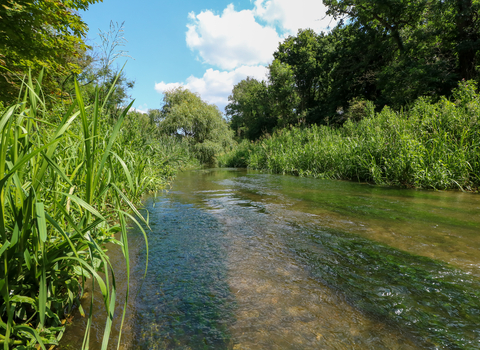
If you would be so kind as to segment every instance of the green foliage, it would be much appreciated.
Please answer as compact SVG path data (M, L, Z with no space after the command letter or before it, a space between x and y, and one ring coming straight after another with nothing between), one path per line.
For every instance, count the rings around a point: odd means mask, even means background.
M294 72L291 66L287 63L283 63L276 59L269 66L268 92L272 113L277 118L276 125L278 127L284 127L290 125L295 125L301 122L300 115L297 111L300 107L300 100L299 93L297 92Z
M269 67L269 78L262 88L262 94L253 93L253 83L246 81L238 83L232 93L231 103L227 108L227 115L232 116L232 127L240 137L255 139L276 129L297 123L333 125L345 122L352 101L372 101L377 111L387 105L396 110L410 105L422 95L435 101L441 96L449 97L460 80L480 80L480 22L479 18L480 0L450 0L446 1L402 0L372 1L364 0L325 0L329 13L339 19L339 24L328 33L315 33L312 29L301 30L294 36L287 37L279 46ZM248 95L241 92L247 89Z
M79 73L79 65L76 59L88 49L83 41L87 28L77 11L88 9L89 5L97 2L100 0L71 0L67 1L45 0L30 1L26 0L4 0L0 8L0 101L11 102L15 100L21 85L21 76L29 68L38 73L44 67L57 76L68 75L72 72ZM59 93L58 83L53 78L44 81L44 88Z
M274 54L274 58L283 63L288 64L292 71L300 101L298 108L298 112L303 112L314 107L319 92L318 88L325 76L320 68L321 63L317 58L318 53L324 49L320 44L320 39L323 35L317 36L313 30L310 29L306 30L300 30L297 36L290 36L284 42L280 44L278 49ZM275 68L273 64L270 69Z
M372 102L358 98L353 98L349 103L349 107L345 116L345 120L350 120L354 122L358 122L364 118L368 115L372 115L374 111L374 106Z
M158 125L161 135L175 135L179 138L183 139L190 144L190 149L200 162L212 166L216 165L216 156L232 143L232 134L216 105L211 105L201 100L199 96L186 89L180 87L175 89L165 92L164 101L164 105L161 111L160 121Z
M112 242L121 245L129 275L129 259L126 221L145 221L135 207L145 191L159 189L167 183L165 177L173 176L177 160L160 158L167 154L173 157L180 152L173 142L169 145L148 144L141 136L141 121L127 115L128 107L123 111L113 125L102 114L104 106L97 97L92 105L86 106L76 83L76 101L57 118L49 117L41 94L41 75L37 84L29 78L24 87L24 96L22 100L2 110L0 121L0 315L0 341L4 349L46 349L46 345L56 345L62 336L64 329L62 320L71 313L75 304L84 313L79 301L88 279L92 290L99 287L104 300L106 320L102 349L107 348L116 300L115 272L103 247L105 243ZM88 346L93 313L90 309L83 347ZM137 144L132 142L131 136L137 137ZM48 124L46 120L57 120Z
M219 156L218 161L220 167L230 167L247 168L248 166L249 159L251 155L250 153L255 149L255 144L251 141L244 139L239 143L229 152L224 153Z
M129 160L125 162L133 169L143 169L142 177L137 177L135 189L140 197L146 192L162 188L172 181L179 169L198 165L195 155L191 152L188 140L178 138L172 135L161 135L157 127L152 122L149 115L134 111L127 114L122 131L119 137L119 144L118 155L126 154L121 158ZM125 183L125 187L128 187L128 183Z
M364 0L326 0L325 4L329 7L328 13L337 17L348 16L352 22L356 22L363 26L369 26L383 32L394 41L401 55L412 58L421 56L419 67L425 66L425 60L429 56L423 55L426 51L436 54L430 64L435 65L435 61L455 60L455 69L460 78L467 79L472 79L478 76L477 63L477 53L480 47L479 38L479 24L478 11L480 7L480 2L476 0L450 0L441 2L421 0L391 0L379 2L375 2Z
M264 133L271 132L276 124L276 120L272 114L271 106L271 102L268 97L267 87L265 82L260 82L252 78L248 77L234 86L232 93L228 99L230 102L226 107L226 114L230 119L230 126L234 131L237 137L252 139L256 139Z
M371 104L367 102L360 122L349 120L341 127L337 129L325 126L313 126L309 128L294 128L279 130L270 138L265 138L251 145L243 144L238 148L238 152L224 157L224 163L228 166L235 166L242 157L248 167L280 173L336 179L344 179L410 187L444 189L455 188L466 190L476 190L480 185L480 150L480 131L479 126L480 96L476 91L475 81L462 82L453 94L454 102L442 98L434 104L425 98L420 98L407 110L396 112L386 106L380 113L375 113Z

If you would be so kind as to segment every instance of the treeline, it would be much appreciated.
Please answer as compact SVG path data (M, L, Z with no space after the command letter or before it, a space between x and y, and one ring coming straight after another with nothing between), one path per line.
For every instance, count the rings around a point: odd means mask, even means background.
M306 124L340 125L349 120L360 120L364 115L363 111L367 101L371 101L378 112L386 105L395 110L411 104L420 96L426 96L437 102L441 95L448 97L461 80L479 80L480 23L478 14L480 0L457 0L437 1L415 0L407 1L325 0L329 14L334 15L340 22L331 32L317 34L311 30L302 30L295 36L291 36L280 44L268 69L268 78L264 81L247 78L235 86L229 99L226 114L237 137L253 140L289 125Z

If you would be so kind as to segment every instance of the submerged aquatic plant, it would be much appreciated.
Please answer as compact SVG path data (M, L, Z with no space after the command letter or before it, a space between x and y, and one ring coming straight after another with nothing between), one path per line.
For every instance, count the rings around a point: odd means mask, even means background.
M22 96L16 104L6 108L0 118L0 343L4 349L46 349L46 345L56 345L62 336L66 317L75 305L85 314L79 300L86 283L91 283L91 289L98 287L102 294L107 315L102 348L107 348L116 300L115 272L103 247L106 242L114 242L121 245L129 274L129 256L126 225L127 218L135 222L143 219L133 204L139 186L122 158L114 152L124 119L131 104L120 115L112 128L102 118L103 107L97 93L93 106L84 106L79 84L75 85L76 98L57 124L47 122L46 109L41 90L42 73L35 83L30 75L24 82ZM82 347L88 348L93 306L87 311L88 322ZM112 236L120 232L119 241ZM125 192L124 182L131 188Z
M422 347L436 349L478 349L480 338L478 326L480 322L480 282L469 275L444 263L428 258L407 253L352 234L335 230L315 230L311 229L302 233L312 245L298 244L293 241L289 241L290 246L300 260L309 265L311 274L344 295L351 304L370 315L378 318L407 330L417 337ZM319 254L318 247L324 248Z

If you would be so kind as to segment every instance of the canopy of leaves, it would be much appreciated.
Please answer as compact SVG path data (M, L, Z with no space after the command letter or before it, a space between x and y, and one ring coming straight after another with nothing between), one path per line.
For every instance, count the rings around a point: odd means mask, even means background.
M228 99L229 103L226 107L226 114L230 119L230 125L238 137L245 137L249 139L255 139L259 137L264 133L271 132L273 128L276 124L276 120L272 118L271 105L268 95L267 86L265 82L261 82L248 76L247 79L243 80L236 85Z
M184 137L190 140L191 147L199 160L210 165L214 165L216 156L220 152L232 142L232 133L218 108L201 100L198 95L182 87L178 87L164 93L164 103L159 120L159 128L161 133L170 135L174 134L180 137Z
M76 11L88 9L89 5L102 0L68 0L64 1L54 0L4 0L0 6L0 66L0 101L12 101L20 83L16 75L22 76L27 69L39 70L43 67L58 75L73 72L79 73L78 57L87 49L83 39L88 28ZM45 88L51 88L56 85L52 79Z

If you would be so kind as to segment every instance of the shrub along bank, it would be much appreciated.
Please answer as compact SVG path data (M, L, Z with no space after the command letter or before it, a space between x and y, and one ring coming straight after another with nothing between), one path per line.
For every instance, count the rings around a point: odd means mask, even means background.
M145 221L135 207L144 193L164 187L182 164L186 164L192 160L187 146L173 138L156 139L148 133L148 125L134 114L127 115L128 107L116 119L102 113L105 106L98 98L98 91L92 106L85 106L79 85L75 86L76 99L67 107L57 106L48 111L42 100L41 77L37 83L30 78L24 85L22 97L16 104L0 108L0 344L3 349L45 349L58 343L64 331L63 321L72 311L75 305L89 318L84 344L88 347L92 310L82 310L79 300L87 282L91 285L90 289L99 288L103 296L107 317L102 349L107 348L116 300L115 273L103 246L106 242L115 242L121 245L129 272L126 222ZM119 233L119 239L114 238L114 233Z
M276 173L371 182L378 184L396 185L421 188L476 190L480 185L480 96L477 92L475 82L461 82L449 101L444 97L434 104L426 98L419 98L412 106L399 111L395 111L386 106L381 112L375 112L372 104L366 103L363 119L357 122L349 120L342 127L336 128L327 126L295 127L278 130L270 137L266 137L254 143L245 141L239 144L233 152L223 155L220 161L223 166L242 166L269 171Z

